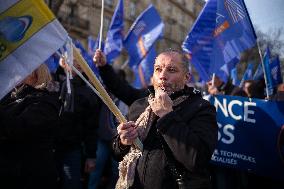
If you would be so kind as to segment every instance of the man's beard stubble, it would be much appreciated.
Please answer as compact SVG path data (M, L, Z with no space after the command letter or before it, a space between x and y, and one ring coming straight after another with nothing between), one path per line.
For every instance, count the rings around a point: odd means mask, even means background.
M157 92L157 90L162 90L168 94L169 95L173 94L175 92L183 89L184 87L184 85L175 83L176 84L162 83L161 84L157 84L154 88L155 88L155 92Z

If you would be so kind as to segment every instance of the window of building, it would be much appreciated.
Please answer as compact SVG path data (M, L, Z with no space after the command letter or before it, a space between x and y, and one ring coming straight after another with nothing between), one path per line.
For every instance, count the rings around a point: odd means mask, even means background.
M104 17L104 22L103 29L104 31L108 31L109 26L111 21L111 19L107 17Z
M135 3L131 1L130 4L130 17L135 17L136 13L136 4Z
M167 2L165 2L165 8L166 6L165 10L168 16L170 17L171 16L172 8L169 1Z
M112 0L106 0L104 1L106 6L107 7L112 8L114 3L114 1Z

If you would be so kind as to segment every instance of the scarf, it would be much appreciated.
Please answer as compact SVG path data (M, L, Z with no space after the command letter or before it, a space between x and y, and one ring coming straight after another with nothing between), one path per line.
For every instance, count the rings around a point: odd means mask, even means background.
M123 159L119 164L119 178L116 185L116 189L125 189L129 188L133 185L135 176L136 165L139 158L142 156L142 152L137 148L133 145L132 145L129 152L125 155ZM151 126L155 118L155 114L151 113L152 111L150 104L145 110L138 118L135 123L140 140L143 141L145 140L147 136ZM173 106L176 106L188 98L188 95L183 95L173 100ZM148 102L150 102L154 97L153 95L149 95Z

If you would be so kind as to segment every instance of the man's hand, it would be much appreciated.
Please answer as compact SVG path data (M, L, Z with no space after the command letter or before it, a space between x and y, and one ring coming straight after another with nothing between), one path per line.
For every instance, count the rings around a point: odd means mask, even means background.
M208 93L211 95L215 95L220 94L220 93L216 87L211 85L212 86L208 86Z
M138 134L135 123L132 121L126 123L122 123L118 126L117 130L120 137L120 140L121 144L126 145L132 145L134 141L138 136Z
M94 63L97 67L101 67L106 65L106 60L105 56L101 50L97 49L93 58Z
M150 105L152 110L155 114L161 118L162 117L173 110L172 105L173 107L173 103L172 101L166 92L162 90L156 90L155 93L155 98L154 98L150 101Z
M89 159L86 159L84 172L85 171L87 173L89 173L95 170L95 168L96 162L95 164L95 159L91 158L87 158Z

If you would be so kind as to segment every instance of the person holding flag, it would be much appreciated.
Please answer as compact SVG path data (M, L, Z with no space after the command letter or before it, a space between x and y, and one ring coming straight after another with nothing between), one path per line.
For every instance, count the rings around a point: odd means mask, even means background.
M153 86L149 88L151 93L136 101L130 106L130 110L128 116L130 121L126 123L121 123L118 127L118 134L113 143L113 148L116 158L120 161L119 170L119 178L116 188L120 189L125 188L177 188L181 187L196 188L210 188L210 175L208 169L209 162L217 141L217 125L216 121L215 108L202 98L199 90L185 86L190 76L188 70L188 60L178 51L170 50L162 53L157 57L154 65ZM130 146L137 136L142 139L144 148L142 151L136 148ZM94 58L95 63L105 65L105 58L101 51L97 51ZM142 94L137 92L137 96Z

